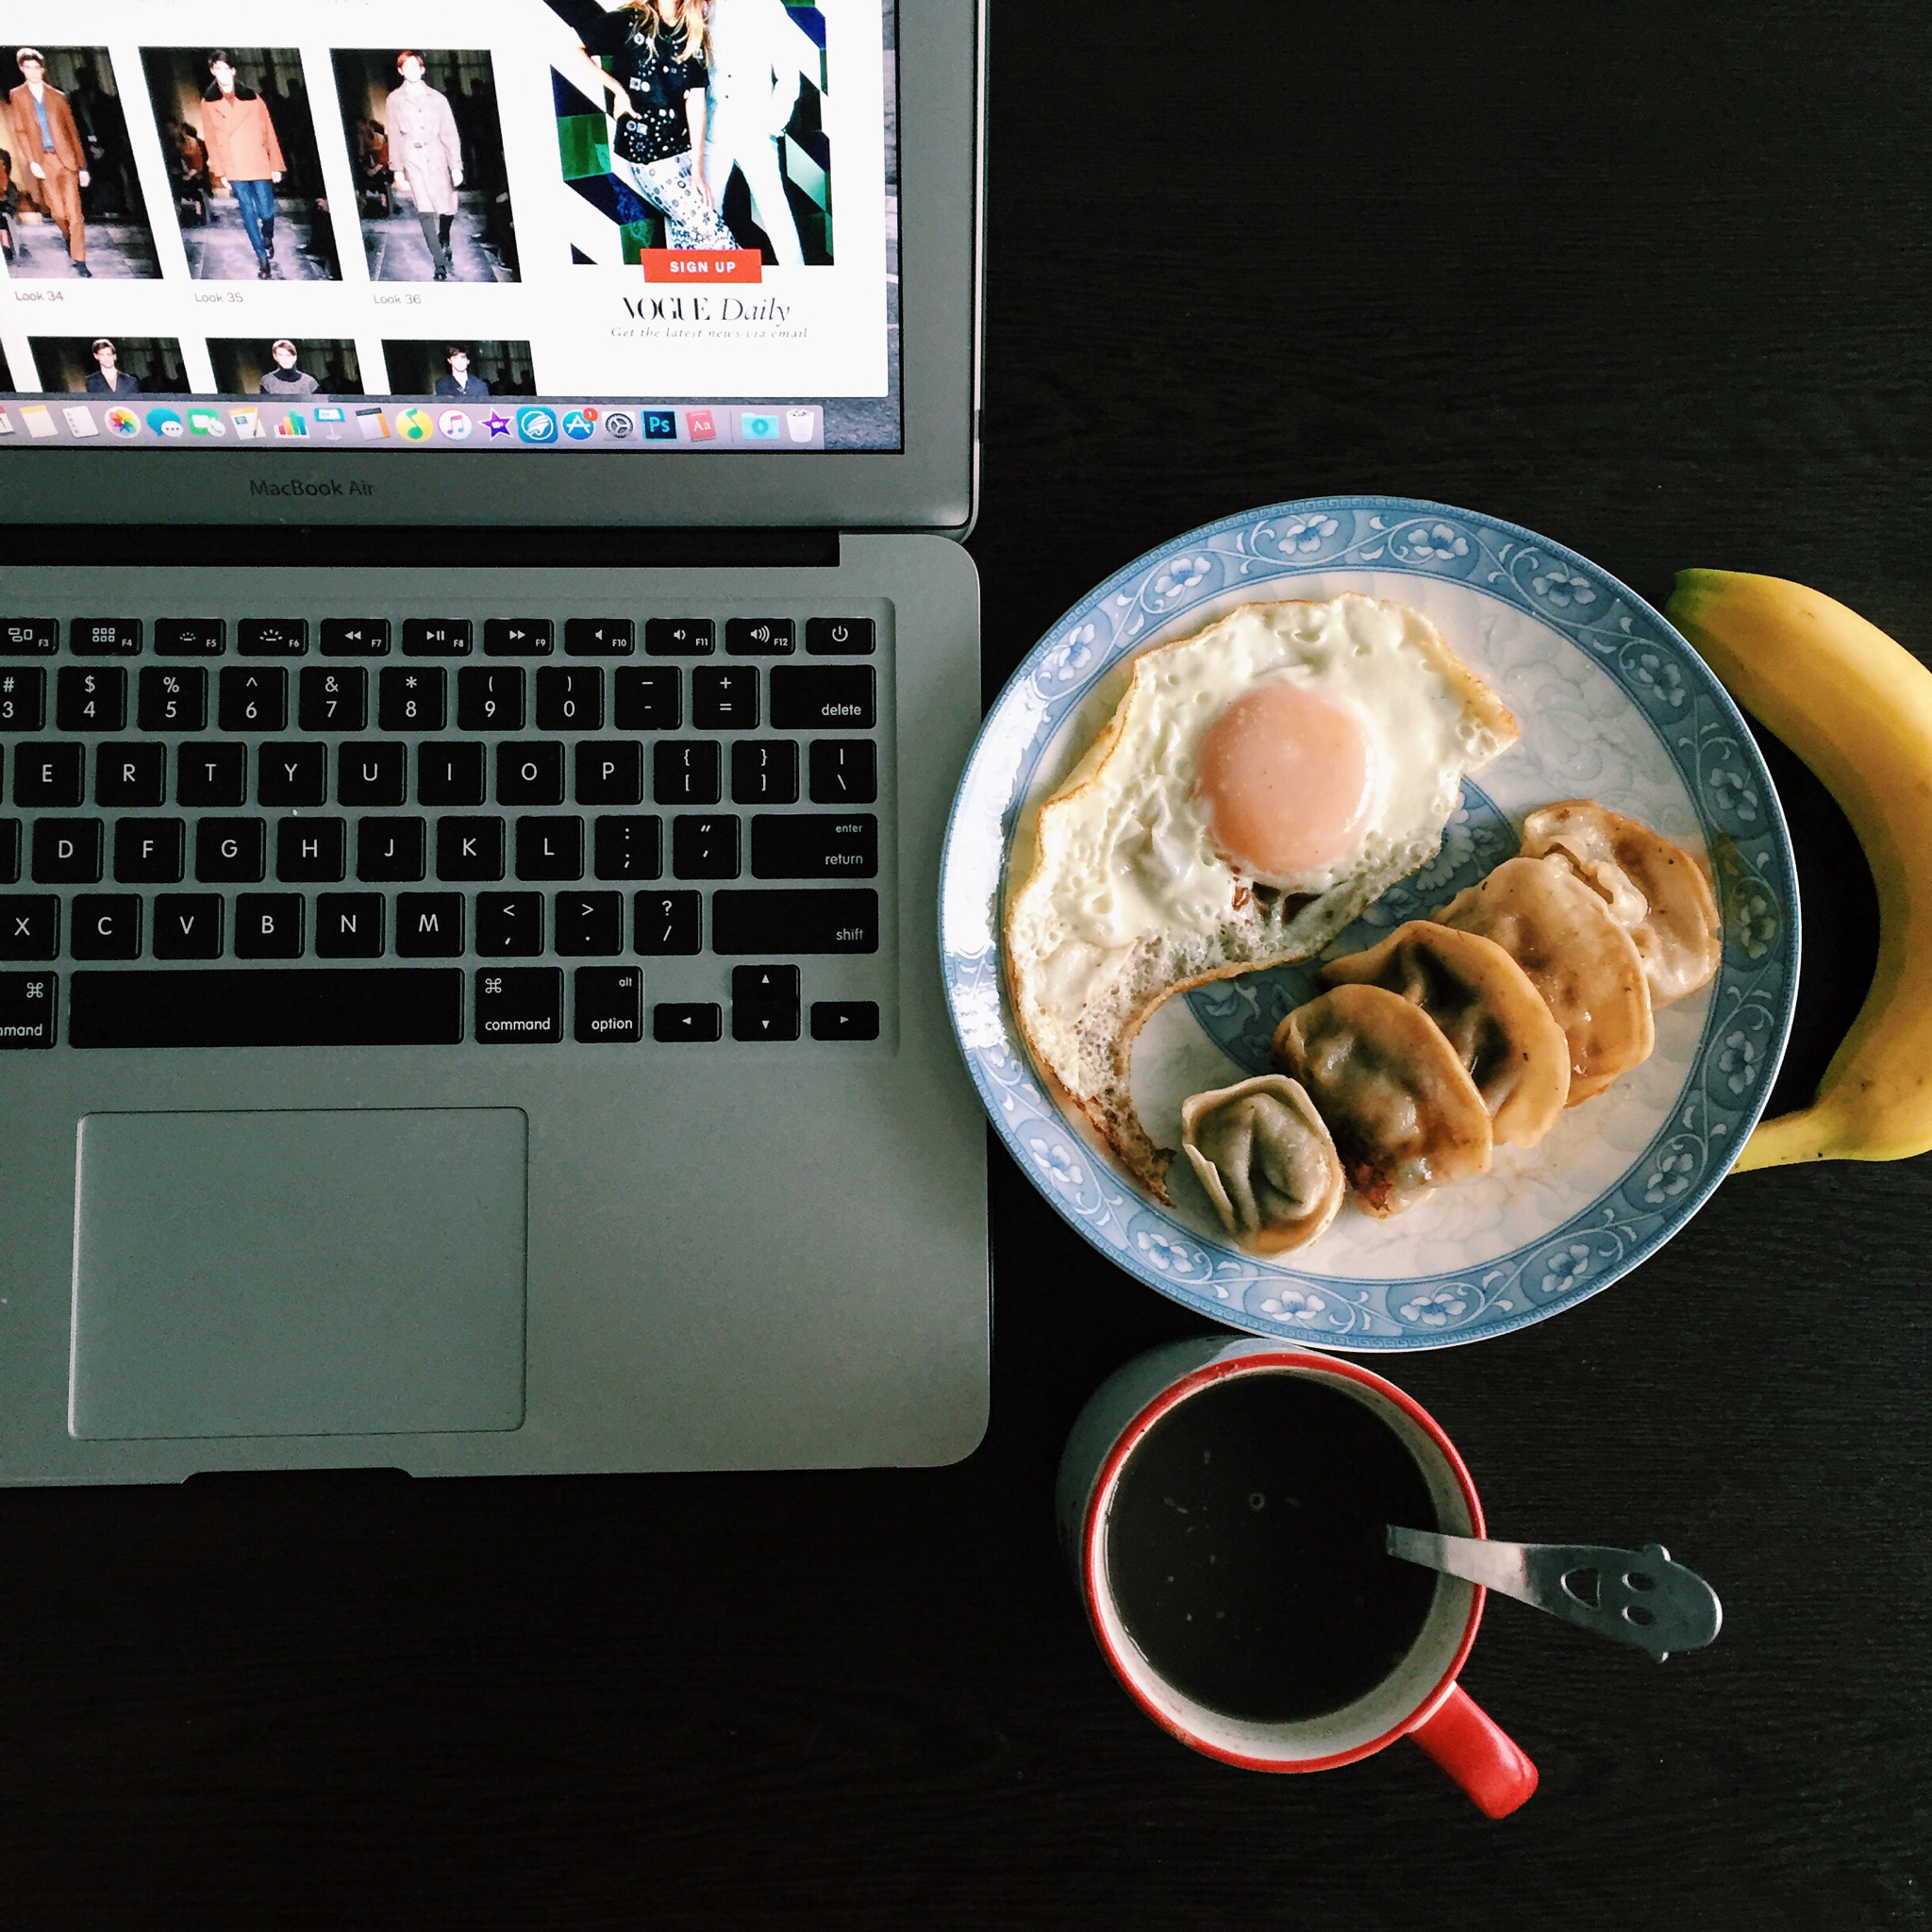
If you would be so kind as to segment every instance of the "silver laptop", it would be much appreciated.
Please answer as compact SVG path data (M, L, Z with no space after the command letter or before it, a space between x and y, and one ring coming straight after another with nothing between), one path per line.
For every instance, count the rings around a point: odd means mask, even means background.
M968 1454L985 1426L989 1323L983 1125L945 1024L934 935L944 811L978 717L977 580L963 547L976 483L982 19L966 0L732 0L618 8L594 0L319 0L238 46L234 8L185 0L70 0L0 45L7 186L0 227L0 476L14 520L0 550L0 1481L174 1481L201 1471L375 1465L441 1474L943 1463Z

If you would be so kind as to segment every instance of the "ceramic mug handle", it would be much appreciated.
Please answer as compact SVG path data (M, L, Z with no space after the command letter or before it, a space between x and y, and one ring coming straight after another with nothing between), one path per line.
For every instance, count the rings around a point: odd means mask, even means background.
M1409 1735L1489 1818L1505 1817L1524 1804L1537 1789L1540 1774L1524 1753L1457 1684L1431 1717Z

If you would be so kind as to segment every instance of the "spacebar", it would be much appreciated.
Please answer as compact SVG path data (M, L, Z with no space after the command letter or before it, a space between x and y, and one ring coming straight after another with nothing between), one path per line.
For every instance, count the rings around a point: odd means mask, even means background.
M318 969L76 972L71 977L69 1040L77 1048L262 1047L456 1044L463 1039L463 974L460 969Z

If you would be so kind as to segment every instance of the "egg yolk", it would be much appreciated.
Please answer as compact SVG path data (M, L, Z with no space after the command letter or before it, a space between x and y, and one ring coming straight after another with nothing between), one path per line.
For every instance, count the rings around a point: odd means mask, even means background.
M1199 750L1195 786L1218 850L1238 869L1266 881L1291 884L1325 870L1351 851L1372 811L1376 774L1375 746L1366 723L1357 711L1291 682L1277 680L1258 687L1227 706L1204 735Z

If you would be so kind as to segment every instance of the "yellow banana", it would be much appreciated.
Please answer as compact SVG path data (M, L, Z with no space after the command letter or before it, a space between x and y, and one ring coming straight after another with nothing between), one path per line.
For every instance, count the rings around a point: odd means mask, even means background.
M1826 1070L1811 1106L1761 1124L1745 1145L1733 1172L1813 1159L1898 1159L1932 1150L1932 674L1895 641L1844 606L1799 584L1769 576L1704 570L1680 572L1666 613L1703 656L1733 696L1814 771L1842 808L1864 849L1876 887L1880 918L1878 961L1866 1001Z

